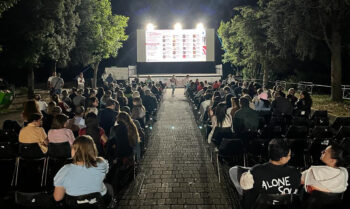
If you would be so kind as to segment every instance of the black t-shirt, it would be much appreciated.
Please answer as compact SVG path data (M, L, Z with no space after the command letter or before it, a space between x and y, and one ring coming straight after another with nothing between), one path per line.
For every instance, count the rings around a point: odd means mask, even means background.
M254 185L253 189L258 193L277 194L296 194L300 185L301 177L301 173L295 168L286 165L280 166L269 163L264 164L254 166L251 170L251 174L253 175L254 181Z

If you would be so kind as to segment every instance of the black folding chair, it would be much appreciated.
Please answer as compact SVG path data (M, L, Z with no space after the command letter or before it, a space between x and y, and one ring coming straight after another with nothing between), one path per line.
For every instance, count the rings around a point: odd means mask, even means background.
M64 208L73 209L103 209L107 208L105 207L102 195L98 192L89 194L85 195L77 196L72 196L66 195L65 202L66 207Z
M343 193L328 193L315 190L306 198L306 199L304 202L305 205L304 206L305 209L322 209L337 208L341 208L341 206L343 198Z
M343 126L350 126L350 117L337 117L331 127L337 132L338 130L339 132L340 127Z
M299 197L298 195L290 194L282 194L284 195L278 194L259 194L259 195L255 202L253 206L253 209L278 209L276 208L285 209L289 209L287 208L293 209L298 208L299 204Z

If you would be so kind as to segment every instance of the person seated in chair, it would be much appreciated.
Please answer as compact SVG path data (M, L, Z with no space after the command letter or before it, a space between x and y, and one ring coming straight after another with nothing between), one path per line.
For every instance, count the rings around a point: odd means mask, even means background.
M269 142L268 148L268 152L270 160L264 164L258 164L251 168L251 170L245 173L243 173L240 179L240 185L244 191L243 205L245 209L251 208L252 205L255 201L259 194L297 194L300 183L301 173L295 168L286 165L291 157L291 150L289 145L286 140L282 139L274 139Z
M310 193L314 190L329 193L341 193L346 191L348 183L348 172L346 168L350 163L350 150L349 143L343 143L341 144L335 143L325 149L322 153L320 160L326 165L316 166L312 166L308 169L303 172L301 181L304 186L305 190Z
M241 108L235 112L233 119L233 125L235 132L239 134L240 133L246 132L247 130L256 131L258 127L259 123L259 117L257 112L249 107L249 100L245 97L241 97L239 101L240 102L240 106Z
M72 147L71 152L73 163L63 166L58 172L54 178L54 185L55 187L53 195L55 201L61 201L66 196L72 198L84 195L100 192L107 205L110 197L107 193L107 188L103 182L108 171L109 167L108 162L101 157L98 157L98 154L95 143L91 137L87 135L83 135L76 138L74 142Z
M48 141L47 136L44 129L40 126L42 126L42 115L39 113L34 113L29 116L28 123L27 127L22 128L19 134L19 142L22 143L38 143L38 144L40 148L43 153L46 153L48 149Z

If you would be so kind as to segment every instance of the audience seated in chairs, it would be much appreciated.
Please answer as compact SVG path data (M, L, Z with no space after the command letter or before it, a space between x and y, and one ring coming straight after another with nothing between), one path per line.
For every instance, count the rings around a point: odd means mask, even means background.
M73 118L69 119L67 124L67 128L71 129L75 137L76 135L76 138L79 134L79 130L85 128L86 126L84 116L85 108L82 106L77 106L79 107L75 107L75 116Z
M34 113L29 117L28 121L28 125L26 127L22 128L19 134L19 142L22 143L38 143L38 144L40 148L43 153L46 153L48 148L47 147L48 143L47 136L44 129L41 127L42 123L42 115L38 113Z
M79 201L79 197L91 194L100 193L103 198L104 202L100 203L98 199L95 199L99 205L101 204L108 205L111 198L110 194L107 193L107 187L103 182L107 174L109 165L106 160L98 156L97 150L93 140L90 136L84 135L85 136L80 136L74 141L71 152L73 160L73 163L66 165L59 170L54 179L54 183L55 189L53 195L55 201L62 201L65 197L68 208L69 207L77 208L79 204L93 204L93 201Z
M287 99L281 95L281 92L277 91L274 94L274 98L275 98L272 102L271 106L271 110L273 114L273 115L277 116L284 115L292 115L293 111L293 106L288 99Z
M302 91L300 95L299 99L296 103L296 111L298 115L303 115L307 117L309 117L309 116L311 112L312 100L310 94L306 91Z
M291 151L289 146L286 140L280 139L272 139L269 144L268 150L270 161L264 164L260 164L256 165L250 169L250 171L243 173L240 179L240 187L244 190L243 205L244 209L252 208L252 206L257 198L259 194L296 194L298 191L298 187L300 186L301 176L300 172L296 169L292 167L286 165L290 159L291 155Z

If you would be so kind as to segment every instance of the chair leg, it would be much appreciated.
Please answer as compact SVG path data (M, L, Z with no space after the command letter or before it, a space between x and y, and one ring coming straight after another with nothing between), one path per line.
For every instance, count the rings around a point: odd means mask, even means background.
M220 170L219 160L219 156L217 154L216 156L217 169L218 175L218 179L219 183L221 183Z

